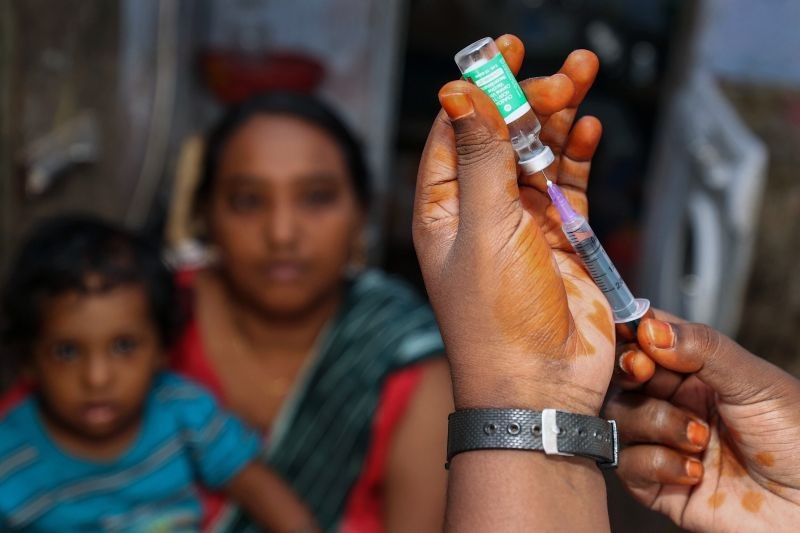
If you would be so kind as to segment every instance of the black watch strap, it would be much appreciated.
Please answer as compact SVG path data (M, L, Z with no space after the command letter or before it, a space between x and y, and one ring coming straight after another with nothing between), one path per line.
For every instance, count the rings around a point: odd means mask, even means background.
M509 449L543 451L547 454L583 456L594 459L601 468L613 468L617 466L619 449L616 422L591 416L564 412L553 409L538 411L519 409L468 409L454 412L448 416L448 436L447 467L455 454L467 451L493 449Z

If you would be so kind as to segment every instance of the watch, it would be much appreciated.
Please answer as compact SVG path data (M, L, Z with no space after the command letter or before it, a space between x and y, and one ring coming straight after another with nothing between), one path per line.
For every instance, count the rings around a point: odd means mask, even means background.
M600 468L614 468L618 465L619 445L616 422L597 417L547 409L539 411L519 409L466 409L451 413L448 418L448 428L447 469L455 454L475 450L504 449L541 451L549 455L581 456L595 460Z

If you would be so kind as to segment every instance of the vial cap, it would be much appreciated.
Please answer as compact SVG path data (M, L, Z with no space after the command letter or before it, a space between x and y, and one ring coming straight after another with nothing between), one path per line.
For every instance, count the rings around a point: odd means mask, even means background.
M545 169L554 162L554 155L551 149L544 145L543 148L532 156L523 160L519 160L518 164L526 174L533 174L541 171Z

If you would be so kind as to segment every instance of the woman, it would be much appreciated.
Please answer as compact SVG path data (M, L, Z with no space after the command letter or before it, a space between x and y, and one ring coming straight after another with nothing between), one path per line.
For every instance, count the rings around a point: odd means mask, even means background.
M206 384L226 405L268 436L266 458L290 483L312 509L323 528L356 531L441 531L444 513L446 473L442 467L446 435L446 419L452 400L442 342L431 311L407 286L374 270L348 276L359 254L369 198L366 168L357 143L339 119L319 101L303 95L271 93L257 97L232 109L210 133L195 203L218 259L211 268L180 274L182 285L191 291L191 323L176 356L176 369ZM230 511L216 524L221 529L244 529L247 519Z

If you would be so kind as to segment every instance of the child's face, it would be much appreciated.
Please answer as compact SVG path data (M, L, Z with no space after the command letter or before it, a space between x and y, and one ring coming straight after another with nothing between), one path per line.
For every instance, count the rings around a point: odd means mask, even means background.
M163 352L156 326L151 318L147 295L140 285L123 285L101 293L68 292L48 300L43 307L41 332L34 347L33 370L47 414L54 423L76 436L92 439L113 438L138 424L144 403L155 373L163 363Z

